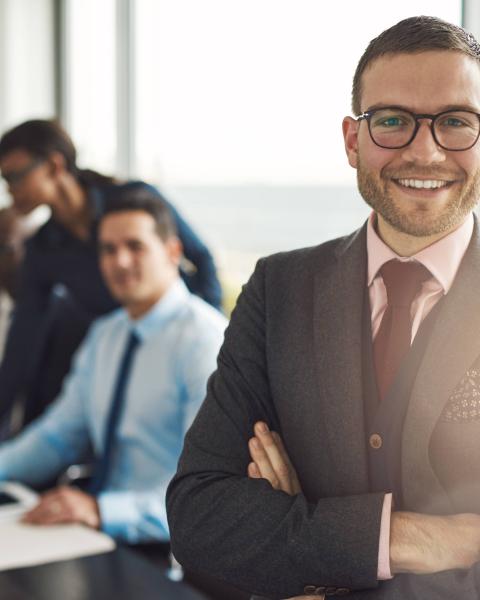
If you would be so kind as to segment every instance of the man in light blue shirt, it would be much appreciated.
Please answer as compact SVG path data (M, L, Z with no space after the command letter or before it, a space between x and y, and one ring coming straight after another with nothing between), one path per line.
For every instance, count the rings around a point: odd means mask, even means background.
M190 294L177 273L182 250L167 209L161 202L144 191L130 193L106 208L98 226L98 238L101 270L109 290L123 307L95 321L78 351L59 397L45 413L14 439L0 446L0 480L17 480L33 486L40 486L53 479L71 464L81 462L93 452L97 462L96 492L88 493L72 487L58 487L42 495L39 503L24 519L29 523L47 524L75 522L102 529L116 538L132 543L155 540L167 541L169 537L165 508L165 488L175 472L185 433L204 398L208 376L214 369L226 322L222 315L199 298ZM138 343L125 373L125 346L133 336ZM117 423L111 416L116 411Z

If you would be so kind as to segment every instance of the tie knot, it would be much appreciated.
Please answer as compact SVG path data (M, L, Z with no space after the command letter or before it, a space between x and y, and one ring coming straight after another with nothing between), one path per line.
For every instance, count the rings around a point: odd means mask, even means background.
M129 337L127 341L127 348L130 349L134 349L139 345L141 340L137 333L133 330L130 331Z
M402 306L409 307L420 290L423 282L430 278L431 274L426 267L415 261L404 262L394 259L384 264L380 270L385 286L387 294L387 301L389 306Z

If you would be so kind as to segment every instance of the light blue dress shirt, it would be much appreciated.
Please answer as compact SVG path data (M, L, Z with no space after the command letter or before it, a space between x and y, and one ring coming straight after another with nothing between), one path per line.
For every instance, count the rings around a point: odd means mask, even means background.
M103 451L105 429L120 361L131 330L135 330L141 341L136 353L126 391L126 401L117 431L117 439L106 486L98 497L103 530L114 537L133 543L152 540L169 540L165 505L166 487L175 473L185 434L205 396L207 379L216 366L216 359L227 320L217 311L190 292L179 278L169 289L162 299L142 318L132 322L123 308L95 321L77 352L59 397L45 413L15 438L0 446L0 480L16 480L34 486L50 481L71 464L80 462L93 451L98 455Z

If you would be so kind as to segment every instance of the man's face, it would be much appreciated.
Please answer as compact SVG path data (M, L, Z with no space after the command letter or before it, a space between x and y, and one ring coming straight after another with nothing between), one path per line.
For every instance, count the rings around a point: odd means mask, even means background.
M11 152L0 159L0 171L6 182L16 210L21 214L26 215L42 204L49 204L53 194L55 194L55 183L49 161L36 158L26 151L19 149Z
M181 251L178 239L173 236L164 242L157 234L153 217L143 210L130 210L106 215L101 221L99 229L99 246L101 271L113 297L117 299L127 310L133 318L137 318L150 309L163 295L178 275L178 265Z
M386 149L376 146L370 137L366 120L359 122L347 117L343 125L346 149L350 165L356 168L359 189L364 199L377 213L379 221L383 221L395 230L412 236L423 237L446 233L456 228L475 205L480 193L480 143L465 151L448 151L438 147L432 136L429 119L423 120L415 138L408 146L400 149ZM458 52L442 51L430 51L414 54L399 54L382 57L373 62L362 76L363 89L361 105L363 111L379 107L395 106L404 108L414 113L433 114L452 108L463 108L480 113L480 68L474 60ZM441 187L417 187L418 181L433 180Z

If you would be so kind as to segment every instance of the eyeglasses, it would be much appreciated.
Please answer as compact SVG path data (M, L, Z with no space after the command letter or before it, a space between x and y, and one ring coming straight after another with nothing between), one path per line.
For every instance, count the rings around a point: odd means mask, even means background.
M8 185L12 186L17 185L31 172L43 163L46 160L42 158L36 158L23 168L16 171L2 172L2 177Z
M473 147L479 138L480 134L480 114L467 110L449 110L434 114L418 114L396 107L384 107L368 110L358 117L356 121L367 120L369 132L372 140L377 146L388 149L399 149L407 146L413 141L420 127L420 119L427 119L431 121L430 128L436 144L445 150L454 151L460 151L467 150Z

